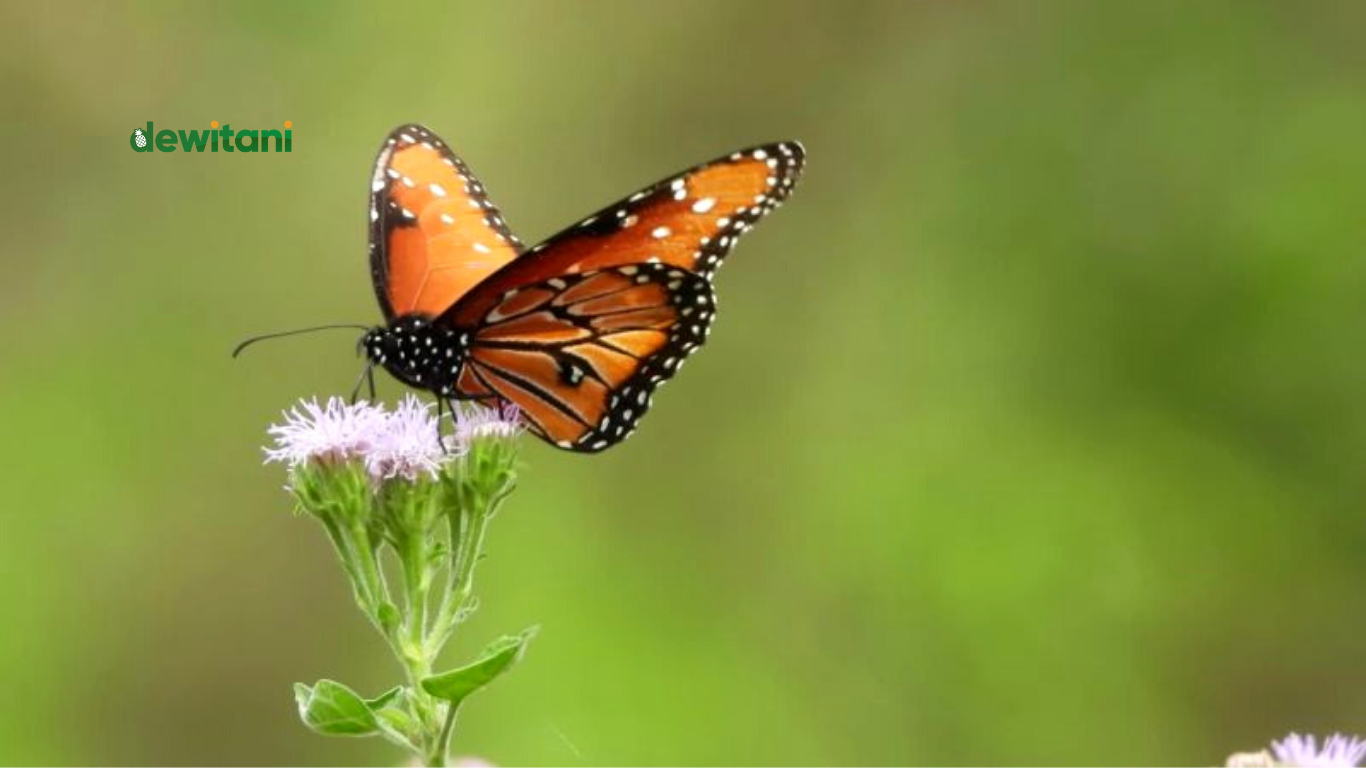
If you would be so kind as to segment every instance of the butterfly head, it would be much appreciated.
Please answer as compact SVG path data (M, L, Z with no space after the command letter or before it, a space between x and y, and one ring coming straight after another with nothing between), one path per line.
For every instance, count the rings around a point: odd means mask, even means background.
M469 335L460 331L434 326L429 319L418 316L409 316L396 320L388 326L381 326L370 329L360 342L370 362L382 367L399 380L412 387L432 391L439 395L451 395L455 393L455 385L467 355Z

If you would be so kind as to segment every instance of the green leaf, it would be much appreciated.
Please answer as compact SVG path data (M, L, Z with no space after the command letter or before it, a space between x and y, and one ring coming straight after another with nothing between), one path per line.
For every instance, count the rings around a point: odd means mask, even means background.
M408 748L414 748L420 743L421 729L418 723L410 713L399 707L390 706L375 712L381 727L386 738L401 746Z
M537 627L532 627L517 635L504 636L490 644L473 663L460 668L426 678L421 683L424 690L435 697L458 704L471 694L485 686L512 667L521 657L527 644L537 631Z
M399 610L393 603L386 601L380 604L378 608L377 618L381 626L387 634L392 634L399 626L402 620Z
M408 711L410 694L408 688L400 686L392 689L377 697L366 702L375 715L382 735L400 746L411 749L416 749L421 740L421 729L418 723Z
M319 681L312 687L302 684L295 684L295 694L301 718L308 727L317 732L328 735L353 736L369 736L379 733L380 725L374 713L364 700L345 685L325 679Z
M366 705L373 711L377 711L384 707L396 698L403 690L402 686L397 686L373 698L365 701Z

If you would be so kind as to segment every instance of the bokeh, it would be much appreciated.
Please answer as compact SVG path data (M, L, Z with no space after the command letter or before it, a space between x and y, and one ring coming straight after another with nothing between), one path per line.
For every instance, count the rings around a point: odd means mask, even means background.
M276 342L234 362L227 353L241 336L326 322L377 322L366 262L366 187L374 151L394 125L420 120L445 137L480 175L516 230L533 241L668 173L749 143L791 137L806 142L809 168L793 199L746 238L717 279L722 309L709 345L663 393L635 438L601 456L577 456L527 442L522 487L494 524L479 584L483 607L452 645L452 664L501 633L542 624L524 664L465 708L454 751L503 764L1212 764L1292 730L1366 729L1366 406L1366 216L1366 7L1356 3L1200 2L1095 3L483 2L169 4L117 2L6 3L0 13L3 276L0 280L0 605L0 763L391 764L402 758L384 742L323 739L297 722L290 684L330 676L373 694L400 673L354 607L325 539L312 521L292 516L280 468L260 465L264 428L297 396L347 393L360 367L346 332ZM294 126L292 154L134 154L127 135L150 120L160 129Z

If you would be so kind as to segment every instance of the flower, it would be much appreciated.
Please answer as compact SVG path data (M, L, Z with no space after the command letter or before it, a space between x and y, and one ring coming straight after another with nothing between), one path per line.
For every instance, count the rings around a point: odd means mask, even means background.
M1235 753L1228 758L1225 764L1225 768L1276 768L1276 762L1267 750L1253 753Z
M284 462L292 469L314 461L322 463L342 463L354 458L364 459L383 431L387 415L382 408L365 402L351 403L332 396L323 407L314 399L303 401L283 413L284 423L270 426L267 433L273 438L274 446L265 448L266 462Z
M1325 739L1320 749L1314 736L1292 733L1282 740L1272 742L1271 749L1279 765L1303 768L1353 768L1359 765L1366 756L1366 740L1335 734Z
M274 444L265 448L267 462L286 463L291 471L313 464L331 467L358 460L373 486L398 477L411 483L425 476L435 480L451 460L467 454L474 443L489 441L490 447L507 445L523 431L517 407L509 404L497 410L471 404L454 408L454 448L440 438L440 423L431 413L432 405L409 393L389 412L384 406L365 402L349 403L335 396L321 406L316 399L303 400L284 413L284 422L268 428ZM495 454L500 457L506 452L496 449Z
M433 478L437 476L443 466L451 457L440 441L437 420L430 414L431 404L425 403L410 393L398 405L392 413L386 415L383 426L365 455L366 467L375 481L400 477L414 482L424 473Z
M509 403L504 403L501 408L489 408L472 403L463 406L453 408L453 418L455 422L455 435L461 446L467 446L476 439L489 438L514 439L521 435L524 428L520 419L520 412L516 405Z

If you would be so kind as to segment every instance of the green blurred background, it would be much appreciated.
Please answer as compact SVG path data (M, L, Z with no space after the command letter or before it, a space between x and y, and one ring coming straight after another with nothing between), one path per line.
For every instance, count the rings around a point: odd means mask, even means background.
M636 438L599 457L574 456L528 442L522 488L494 525L479 588L484 607L454 644L452 659L533 621L543 627L523 666L466 708L455 750L503 764L1215 763L1293 729L1366 731L1366 524L1364 520L1366 241L1366 6L1359 3L736 3L343 2L310 6L252 0L216 5L5 3L1 15L4 274L0 282L0 601L0 763L391 763L402 758L383 742L318 738L297 722L290 684L328 676L377 693L400 673L355 609L320 528L291 514L280 468L260 466L265 427L297 396L347 392L359 368L348 334L283 341L233 362L227 352L243 335L330 321L377 321L365 258L367 181L374 152L393 126L416 119L438 131L469 161L523 237L534 240L667 173L748 143L795 136L808 145L809 169L793 200L745 241L718 279L723 311L708 347L666 391ZM134 154L127 143L132 128L276 127L293 120L293 154Z

